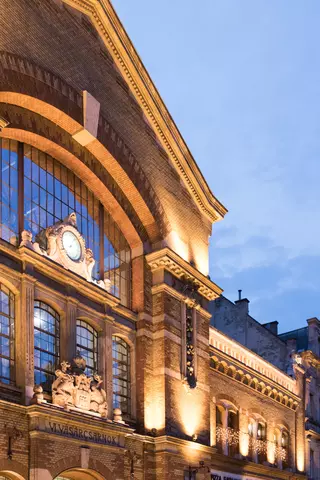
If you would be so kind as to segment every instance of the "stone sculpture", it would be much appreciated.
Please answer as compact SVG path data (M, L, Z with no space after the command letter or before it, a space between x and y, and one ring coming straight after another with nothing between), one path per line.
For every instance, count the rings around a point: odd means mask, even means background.
M108 411L107 402L107 396L105 391L102 387L102 377L96 373L91 376L86 375L85 371L86 365L85 359L78 354L73 360L72 365L66 361L61 362L61 368L56 370L56 378L52 385L52 403L61 407L68 408L73 408L81 410L94 412L104 418L107 418Z
M94 374L91 386L90 406L90 410L99 413L101 416L106 418L108 413L106 392L101 386L103 382L101 376Z
M93 270L95 263L94 255L92 250L86 247L85 237L79 231L77 227L77 218L74 212L66 217L63 221L59 221L52 225L40 231L36 236L35 241L33 241L32 233L26 230L22 231L20 247L26 247L33 251L58 263L67 269L73 271L84 278L89 282L94 283L108 292L111 292L111 281L107 279L97 281L93 277ZM72 235L78 245L79 254L79 258L74 258L69 254L65 247L63 238L66 232Z

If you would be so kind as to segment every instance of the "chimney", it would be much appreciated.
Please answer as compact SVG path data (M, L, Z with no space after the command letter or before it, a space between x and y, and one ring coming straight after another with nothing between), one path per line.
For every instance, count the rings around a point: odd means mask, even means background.
M279 322L278 321L274 321L261 325L263 326L268 330L272 332L273 334L277 336L278 334L278 326Z
M242 298L242 291L240 288L238 291L238 300L234 301L237 306L241 311L241 313L246 314L248 315L249 311L249 300L246 298Z

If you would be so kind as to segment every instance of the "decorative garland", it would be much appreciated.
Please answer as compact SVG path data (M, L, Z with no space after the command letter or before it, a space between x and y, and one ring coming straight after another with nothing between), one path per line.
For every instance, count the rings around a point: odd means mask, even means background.
M225 428L221 426L216 426L216 436L217 442L221 442L226 443L230 446L235 446L239 445L240 435L249 435L249 449L250 449L258 454L267 454L269 449L269 445L270 445L275 458L280 460L284 462L287 460L287 448L277 446L274 442L267 440L256 439L252 437L246 432L234 430L233 428L229 427Z

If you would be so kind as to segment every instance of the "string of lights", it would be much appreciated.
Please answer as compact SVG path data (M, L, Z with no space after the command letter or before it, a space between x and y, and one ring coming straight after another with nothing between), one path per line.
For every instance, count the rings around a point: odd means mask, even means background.
M267 454L270 450L275 458L285 462L287 458L287 450L285 447L279 446L275 442L265 439L258 439L254 438L247 432L236 430L230 427L216 426L216 438L218 443L226 443L230 446L235 446L239 445L240 441L240 436L244 435L249 437L248 441L249 449L259 454Z

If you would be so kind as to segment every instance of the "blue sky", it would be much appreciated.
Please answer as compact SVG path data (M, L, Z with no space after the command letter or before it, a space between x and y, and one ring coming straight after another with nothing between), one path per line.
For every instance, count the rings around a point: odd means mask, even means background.
M279 320L281 332L303 326L307 318L320 315L320 239L319 215L320 211L320 69L319 40L320 4L318 0L165 0L113 0L114 6L165 102L214 193L230 211L224 220L213 227L210 251L210 275L224 290L228 298L235 301L239 287L250 301L250 313L261 322Z

